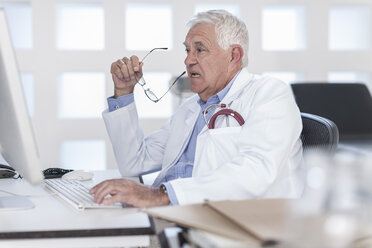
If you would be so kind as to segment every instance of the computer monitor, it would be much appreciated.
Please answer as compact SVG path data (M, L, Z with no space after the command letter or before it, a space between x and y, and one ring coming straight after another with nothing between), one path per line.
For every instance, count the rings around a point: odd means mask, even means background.
M37 184L41 183L43 179L42 168L32 127L25 100L18 69L14 50L11 41L4 10L0 8L0 153L10 166L11 166L26 180L33 184Z

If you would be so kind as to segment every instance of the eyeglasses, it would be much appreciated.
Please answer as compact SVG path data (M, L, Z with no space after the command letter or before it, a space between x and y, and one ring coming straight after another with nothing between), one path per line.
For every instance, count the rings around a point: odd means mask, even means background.
M174 81L166 92L159 98L157 97L151 89L146 87L146 82L143 76L139 79L136 77L136 73L135 76L135 77L138 82L142 87L146 95L149 99L155 103L156 103L162 99L170 90L173 86L186 72L185 70L184 72L179 75ZM142 58L141 63L145 60L147 56L151 54L153 51L158 50L166 50L169 48L155 48L151 50Z

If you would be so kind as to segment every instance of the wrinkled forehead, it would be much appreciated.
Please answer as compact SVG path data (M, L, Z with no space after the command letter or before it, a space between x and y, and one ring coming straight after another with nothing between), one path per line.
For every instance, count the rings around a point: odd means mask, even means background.
M186 36L184 44L186 46L198 45L202 45L206 46L211 45L216 42L216 36L214 24L202 23L194 26L189 30Z

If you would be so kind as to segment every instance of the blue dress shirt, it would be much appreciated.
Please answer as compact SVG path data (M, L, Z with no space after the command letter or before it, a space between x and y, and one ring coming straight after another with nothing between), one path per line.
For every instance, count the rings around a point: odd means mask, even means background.
M203 115L203 111L209 106L213 104L219 104L228 92L229 91L239 72L238 72L225 88L215 95L211 97L205 102L200 99L198 100L201 110L198 117L193 129L192 134L185 149L178 162L172 167L168 171L165 177L163 184L166 187L169 199L172 205L178 204L177 198L172 186L167 182L178 178L182 178L191 177L192 173L195 155L197 137L206 124ZM120 108L128 105L134 101L133 93L131 94L121 96L116 99L112 97L108 97L108 104L110 112ZM209 111L206 116L208 121L212 116L214 111Z

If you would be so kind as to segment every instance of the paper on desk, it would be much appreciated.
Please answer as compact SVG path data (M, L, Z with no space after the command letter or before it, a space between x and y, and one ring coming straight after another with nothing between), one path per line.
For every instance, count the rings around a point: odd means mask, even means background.
M254 240L259 243L269 240L284 240L284 234L285 217L289 201L276 199L267 199L265 200L220 201L214 202L207 202L203 204L197 204L177 206L172 206L144 209L143 211L152 216L174 222L182 226L200 229L223 236L241 241L246 241L250 243Z

